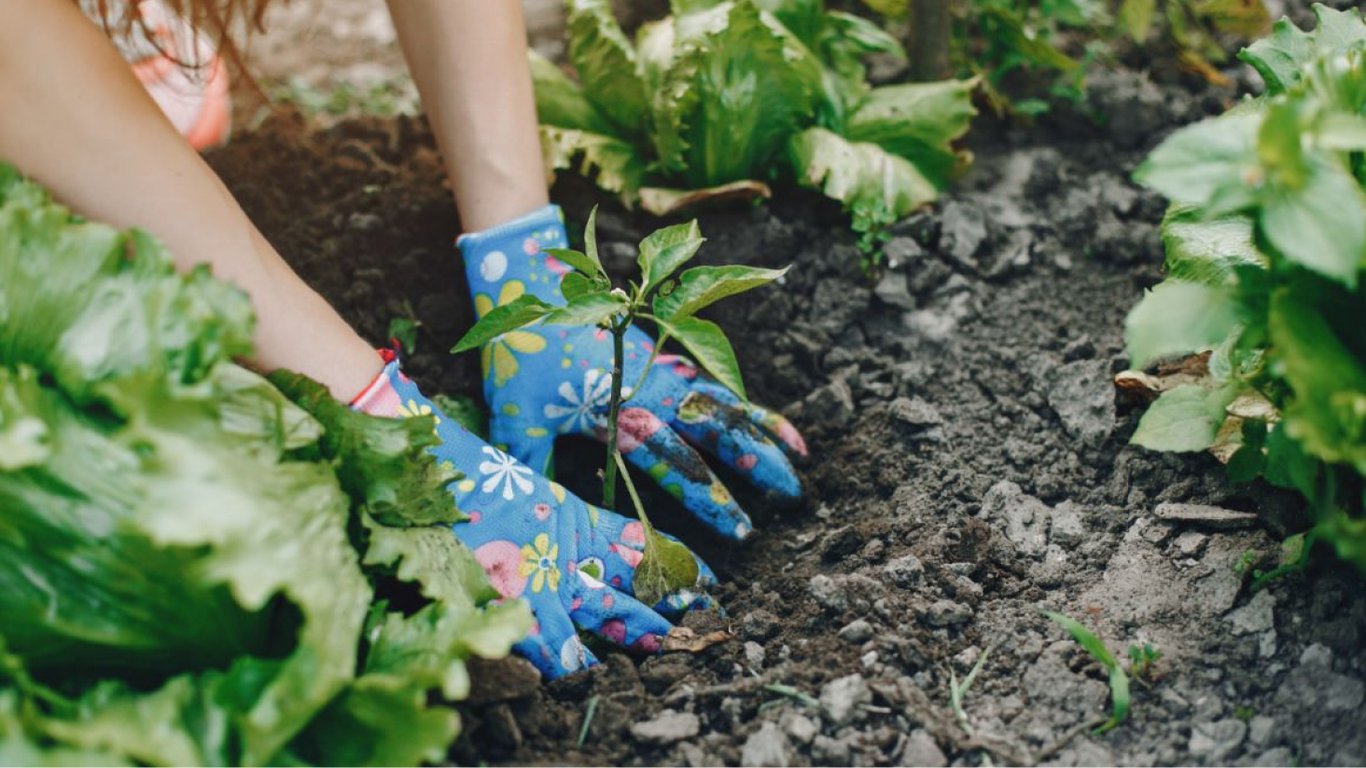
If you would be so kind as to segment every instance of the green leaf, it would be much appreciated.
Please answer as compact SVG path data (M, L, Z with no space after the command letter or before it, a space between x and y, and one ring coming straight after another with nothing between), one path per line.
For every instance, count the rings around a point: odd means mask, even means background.
M594 277L600 275L605 276L600 263L581 252L570 249L552 248L546 248L544 252L569 266L585 276Z
M1358 272L1366 261L1366 195L1349 170L1335 158L1320 158L1306 166L1307 175L1302 186L1275 185L1264 191L1260 227L1268 242L1288 259L1339 281L1349 287L1355 286Z
M1282 422L1269 431L1266 442L1266 460L1263 473L1269 483L1281 487L1299 491L1311 504L1320 496L1319 481L1322 463L1307 453L1301 443L1289 436Z
M578 84L574 82L552 62L532 50L527 50L533 82L538 120L541 124L606 136L614 135L614 129L607 120L587 98Z
M1338 112L1332 112L1324 116L1315 127L1315 137L1319 146L1327 149L1339 151L1359 151L1366 150L1366 117Z
M562 307L555 308L545 316L545 324L583 325L595 326L626 311L629 303L624 297L610 293L589 293L577 297Z
M617 128L613 133L631 135L640 131L649 100L637 72L635 51L613 16L610 3L605 0L567 0L566 9L569 43L568 55L580 77L588 98L601 114L605 115Z
M1067 615L1055 612L1044 611L1043 615L1066 630L1078 644L1109 670L1113 670L1119 666L1113 655L1103 642L1092 632L1079 622Z
M609 291L610 287L601 285L579 272L572 272L564 275L560 286L562 294L567 301L571 301L588 294Z
M448 396L443 393L437 392L431 398L435 405L447 416L472 433L484 439L488 438L488 414L475 398L463 395Z
M676 320L690 316L721 299L753 289L779 279L785 275L788 268L778 270L741 266L728 266L718 267L704 266L690 269L681 274L676 287L666 295L657 295L652 303L655 316L667 320Z
M1109 682L1111 690L1112 709L1110 718L1096 729L1096 733L1104 733L1121 724L1127 717L1130 707L1130 689L1128 677L1122 667L1115 665L1109 670Z
M1224 114L1175 131L1156 148L1133 174L1136 181L1157 191L1176 202L1199 206L1207 205L1221 189L1254 186L1260 178L1256 142L1262 117L1257 111L1249 109Z
M1230 290L1196 283L1168 281L1157 286L1145 295L1141 302L1131 310L1126 320L1125 335L1128 354L1134 367L1143 368L1157 360L1211 349L1229 337L1238 326L1238 310Z
M603 190L617 194L626 206L634 205L646 171L644 162L630 143L606 134L542 125L540 131L544 164L549 171L571 170L593 181Z
M710 11L676 19L679 56L660 89L660 98L656 100L656 147L663 167L678 171L684 187L702 188L745 179L761 179L771 176L789 136L812 116L821 85L822 71L816 58L774 19L765 16L749 1L724 4Z
M712 375L720 383L744 398L745 392L738 363L733 348L720 327L709 321L694 317L687 317L676 320L658 320L658 324L672 337L680 342L702 368Z
M863 103L849 118L843 134L848 141L873 143L909 161L939 188L945 188L961 162L960 157L950 144L966 133L976 112L970 97L980 81L972 79L887 86L873 89Z
M1166 269L1171 280L1195 283L1216 287L1228 285L1238 266L1244 265L1266 268L1268 259L1254 246L1254 222L1248 215L1233 215L1210 219L1202 219L1199 209L1177 205L1170 208L1163 220L1161 231L1166 253Z
M1148 36L1152 28L1156 9L1156 0L1123 0L1118 13L1118 23L1135 42L1142 43Z
M1366 340L1360 318L1361 298L1344 292L1334 293L1320 282L1301 280L1272 293L1269 324L1275 369L1281 371L1292 392L1285 410L1284 429L1310 454L1329 463L1351 464L1359 473L1366 474ZM1348 309L1339 325L1328 320L1334 304L1344 308L1355 306L1355 312Z
M794 136L790 148L792 166L797 170L799 185L821 191L828 196L843 203L845 208L853 213L857 222L861 219L876 226L883 226L938 198L938 189L914 164L873 144L851 142L825 129L812 128Z
M584 238L585 242L585 254L595 267L594 271L585 271L585 274L594 275L606 279L607 275L603 268L599 254L596 234L598 206L594 205L590 212L585 228Z
M372 675L362 676L329 706L299 739L296 748L303 763L321 765L377 766L436 764L445 761L447 749L459 732L460 718L454 710L443 706L429 706L428 686L406 675Z
M1318 23L1314 32L1306 33L1284 18L1275 23L1271 36L1254 43L1240 53L1239 58L1253 66L1266 82L1268 94L1275 95L1284 93L1300 82L1307 65L1317 57L1335 55L1366 39L1366 24L1357 10L1337 11L1317 3L1314 8Z
M416 351L417 335L421 322L409 317L396 317L391 319L387 329L387 337L398 342L403 352L410 354Z
M644 279L641 293L647 293L654 287L659 285L695 255L705 241L701 234L696 219L687 222L663 228L650 234L640 243L637 260Z
M1130 442L1152 450L1175 452L1195 452L1207 450L1214 442L1219 429L1225 418L1225 408L1232 398L1232 391L1228 389L1209 389L1196 385L1184 385L1165 392L1145 412Z
M461 338L451 352L458 353L481 347L490 341L510 331L519 329L537 321L558 309L529 294L525 294L506 304L495 307L483 317Z
M667 596L680 590L696 587L699 576L699 570L696 559L686 546L663 536L651 529L643 557L636 571L634 585L636 599L647 605L654 605Z

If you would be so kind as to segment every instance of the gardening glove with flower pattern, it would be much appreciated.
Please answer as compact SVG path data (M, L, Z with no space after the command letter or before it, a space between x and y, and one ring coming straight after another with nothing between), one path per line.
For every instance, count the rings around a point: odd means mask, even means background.
M378 417L434 415L440 444L429 450L440 461L450 463L463 476L448 486L456 505L469 519L451 526L456 536L471 549L495 588L507 599L526 598L536 617L536 628L514 648L550 679L598 662L580 640L575 627L582 628L618 645L655 654L672 626L660 611L672 614L711 603L704 593L691 589L675 590L652 608L634 598L634 581L646 542L642 523L590 505L468 431L440 412L401 371L393 358L374 382L351 405ZM698 591L716 582L713 572L698 558Z
M772 497L792 500L800 495L800 484L786 453L806 455L806 447L798 431L781 415L749 403L703 374L688 359L659 354L642 380L653 349L650 336L633 327L626 336L622 396L631 395L619 415L619 446L623 455L681 501L690 511L719 534L739 541L751 531L750 519L692 446L704 448ZM611 335L601 328L558 326L533 326L504 334L482 348L486 400L491 412L491 441L542 473L548 470L554 440L558 435L579 434L605 439L610 397L613 350ZM543 250L568 247L560 208L551 205L504 225L458 239L478 317L527 293L553 305L565 305L559 282L570 269ZM630 389L639 381L641 390L632 394Z

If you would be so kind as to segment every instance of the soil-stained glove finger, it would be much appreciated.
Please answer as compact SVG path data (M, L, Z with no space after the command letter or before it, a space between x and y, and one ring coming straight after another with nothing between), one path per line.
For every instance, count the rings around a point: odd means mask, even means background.
M662 646L662 640L674 626L658 613L628 594L599 583L593 585L584 578L585 587L576 595L570 615L575 624L619 646L647 653L658 653Z
M805 458L809 455L807 446L803 437L793 424L780 414L764 407L744 400L730 390L711 379L700 377L692 385L693 391L707 395L719 402L737 409L745 413L751 422L771 435L789 454Z
M623 409L619 417L619 448L625 457L656 480L667 492L679 499L692 514L723 537L735 540L744 540L752 530L750 518L739 506L729 491L714 474L699 454L668 426L647 409L631 407Z
M693 390L679 404L678 414L671 426L690 442L709 451L756 487L771 496L786 500L800 498L801 485L794 469L783 450L775 443L739 408L721 403L707 393Z
M537 623L529 635L514 646L514 650L538 668L546 679L555 679L598 664L599 660L580 640L569 614L557 600L532 601Z

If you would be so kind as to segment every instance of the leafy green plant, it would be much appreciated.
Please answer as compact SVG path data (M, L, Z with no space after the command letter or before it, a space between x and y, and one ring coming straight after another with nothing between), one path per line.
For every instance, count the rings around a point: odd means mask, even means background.
M1096 734L1107 732L1120 724L1127 718L1130 707L1130 692L1128 675L1104 643L1093 633L1079 622L1064 614L1055 612L1043 611L1043 615L1066 630L1092 657L1108 670L1112 706L1110 717L1095 729Z
M768 197L768 182L796 182L842 202L869 253L876 248L883 227L935 198L970 158L951 145L966 132L974 112L970 97L975 80L871 88L860 57L873 51L904 55L898 43L874 24L851 14L823 10L820 0L673 0L673 15L640 28L634 41L628 40L604 0L567 0L570 57L582 86L546 60L533 56L532 67L546 163L550 170L575 169L626 203L663 215L717 196Z
M1128 649L1130 660L1130 673L1135 679L1149 684L1155 680L1155 665L1163 656L1162 651L1151 644L1146 643L1141 646L1137 645L1130 645Z
M1216 452L1236 483L1258 478L1305 495L1314 524L1298 542L1288 542L1284 571L1302 563L1314 541L1331 542L1340 556L1366 568L1366 309L1366 31L1359 11L1338 12L1317 4L1318 28L1305 33L1283 19L1268 36L1240 54L1267 82L1267 94L1174 134L1154 151L1134 177L1175 201L1162 226L1169 276L1136 306L1127 320L1126 337L1131 361L1137 366L1190 353L1209 352L1208 376L1164 392L1143 416L1132 442L1155 450Z
M251 311L244 295L200 269L182 277L154 239L77 219L7 165L0 168L0 616L0 762L30 764L81 761L115 764L412 763L442 760L460 725L448 701L463 698L470 684L464 658L503 655L532 625L523 604L495 605L481 567L448 531L458 516L444 488L454 475L428 457L432 420L380 420L353 412L315 383L291 373L262 378L231 361L250 352ZM388 594L405 594L403 611L389 605Z
M717 301L764 285L782 277L788 271L742 266L697 266L678 273L696 254L705 241L695 220L661 229L646 237L638 246L639 282L630 281L625 288L614 286L598 255L595 208L589 217L584 236L585 250L548 249L548 253L573 269L560 284L567 304L556 307L528 294L490 311L472 327L451 351L455 353L476 349L505 333L536 323L602 327L612 335L613 361L606 441L603 506L614 508L616 481L619 470L647 535L645 553L635 579L637 596L649 605L675 589L696 583L696 563L685 547L658 534L649 521L618 450L618 417L623 401L624 340L628 329L640 319L656 324L659 334L639 379L629 391L638 392L665 342L676 339L715 380L744 397L744 386L733 348L721 327L696 315Z

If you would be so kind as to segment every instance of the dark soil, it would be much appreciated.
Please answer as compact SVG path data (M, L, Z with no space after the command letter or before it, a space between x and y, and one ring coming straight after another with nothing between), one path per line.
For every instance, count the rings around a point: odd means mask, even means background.
M1160 277L1162 201L1127 181L1134 164L1173 126L1222 110L1234 95L1122 71L1095 78L1092 100L1104 123L1063 116L1027 130L980 122L971 139L976 167L936 208L897 226L883 275L867 278L839 209L822 199L784 189L768 207L702 215L706 260L794 266L785 283L720 309L714 316L734 337L752 396L788 412L812 444L803 507L778 511L750 501L760 530L749 545L733 549L710 539L659 492L648 498L664 526L696 546L719 572L725 617L693 616L688 624L732 628L736 638L702 653L640 660L609 652L599 668L544 686L526 685L515 664L491 665L453 760L548 764L964 764L1041 762L1053 764L1360 764L1366 760L1365 603L1360 576L1325 558L1253 595L1246 566L1274 560L1279 538L1296 521L1296 502L1262 487L1231 488L1214 459L1153 454L1126 445L1140 412L1115 398L1110 376L1126 365L1121 336L1126 310ZM364 335L380 343L390 319L412 310L425 325L406 367L430 391L478 395L477 358L445 354L471 320L453 240L459 228L430 136L420 120L346 122L322 133L284 115L237 139L210 159L271 241ZM1130 720L1102 737L1089 730L1109 709L1104 671L1038 609L1060 610L1094 628L1121 657L1130 644L1152 643L1164 653L1151 683L1134 685ZM660 223L626 213L580 184L564 183L555 192L575 227L600 202L600 239L623 269L633 243ZM1164 521L1155 510L1166 502L1257 512L1261 523L1226 530ZM956 719L948 690L984 653L986 660ZM561 462L559 477L593 499L593 466Z

